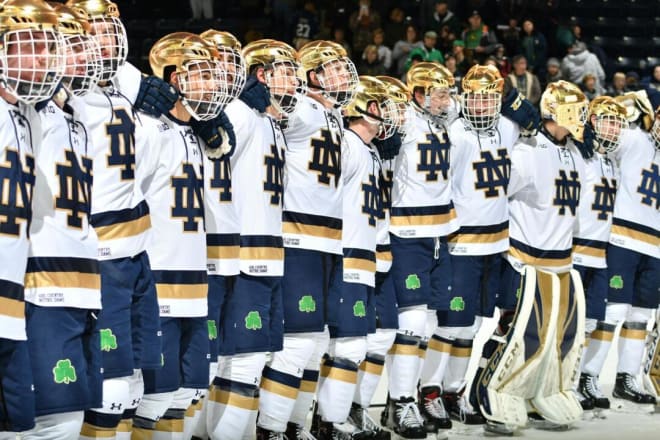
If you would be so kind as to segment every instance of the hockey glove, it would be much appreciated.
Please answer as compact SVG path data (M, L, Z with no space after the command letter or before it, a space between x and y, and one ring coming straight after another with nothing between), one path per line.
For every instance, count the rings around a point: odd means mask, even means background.
M251 108L255 109L261 113L265 112L267 107L271 105L270 100L270 93L266 85L260 82L254 75L248 76L244 87L238 98Z
M580 153L585 160L589 159L594 156L594 151L597 151L598 143L595 137L595 133L589 122L584 125L583 141L581 142L574 138L573 139L574 143L580 152Z
M401 137L397 132L390 137L384 140L374 139L372 142L376 147L379 153L381 160L390 160L397 156L401 147L402 143Z
M157 118L163 114L167 113L172 109L179 98L179 95L175 88L161 79L155 76L143 76L141 80L140 86L134 107L138 110Z
M501 111L502 115L517 123L520 129L522 136L535 136L540 128L540 114L533 104L522 95L516 88L512 88L503 101Z
M201 121L191 120L191 126L193 130L206 144L206 154L211 159L217 159L226 154L230 154L233 150L236 144L235 136L232 124L224 111L221 111L215 118L205 121Z

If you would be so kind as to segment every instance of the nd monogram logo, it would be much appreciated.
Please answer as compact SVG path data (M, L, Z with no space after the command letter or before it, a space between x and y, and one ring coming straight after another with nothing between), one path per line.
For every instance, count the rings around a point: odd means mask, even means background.
M368 222L370 226L376 226L376 219L380 217L379 202L380 194L376 178L373 174L370 174L368 182L362 183L363 198L362 213L368 217Z
M652 164L650 169L642 169L642 180L637 190L642 196L641 203L651 206L655 205L655 209L660 209L660 177L659 166L656 164Z
M569 176L567 176L565 170L559 170L559 178L555 179L555 184L556 194L553 203L555 206L559 206L559 215L565 215L567 207L569 209L571 215L575 216L579 201L581 185L579 180L577 171L569 171Z
M56 173L59 177L59 194L55 200L55 208L61 210L68 211L67 220L68 226L75 228L82 228L82 216L90 214L92 175L92 160L86 157L81 157L82 167L73 151L69 150L65 152L65 163L56 165Z
M183 227L184 232L193 232L198 231L198 224L200 220L203 221L204 213L203 206L203 196L202 192L203 184L203 179L198 176L193 165L185 162L182 166L183 176L175 177L171 177L171 183L174 190L174 205L171 209L171 214L173 218L184 218ZM200 164L200 175L202 175L202 167Z
M106 125L106 133L110 139L110 153L108 156L108 166L115 166L120 167L122 180L130 180L134 179L135 156L134 141L134 134L135 124L131 117L123 108L113 110L113 122Z
M444 133L442 143L434 133L426 133L427 142L417 143L420 159L417 169L418 172L426 173L425 178L427 182L438 181L438 174L439 172L444 180L448 180L449 162L449 157L450 145Z
M263 186L264 192L271 192L270 204L274 205L281 205L283 188L282 183L282 172L284 164L284 150L279 151L276 145L270 144L271 155L265 155L264 160L264 164L266 167L266 181L264 181Z
M213 171L212 169L212 176L210 180L210 188L219 190L219 202L231 202L232 198L231 185L231 172L229 159L224 156L222 159L212 160Z
M601 177L601 184L594 185L594 201L591 207L594 211L598 212L598 220L608 220L609 214L613 212L615 197L617 189L617 184L615 179L611 179L612 183L605 177Z
M317 172L318 176L318 182L325 185L333 184L337 188L341 174L341 149L340 140L334 138L328 129L321 129L321 138L312 138L311 143L313 154L312 159L309 163L308 168L311 171Z
M502 196L505 196L509 180L511 163L506 148L497 149L497 158L494 158L490 151L481 151L481 161L473 163L473 167L476 177L475 189L480 190L485 190L484 197L489 198L500 196L500 187L502 191Z
M35 181L34 172L35 164L33 156L26 156L25 168L21 162L20 156L17 150L13 149L5 149L5 161L0 163L0 234L19 235L21 221L27 221L29 231L29 223L31 216L31 207L32 189Z

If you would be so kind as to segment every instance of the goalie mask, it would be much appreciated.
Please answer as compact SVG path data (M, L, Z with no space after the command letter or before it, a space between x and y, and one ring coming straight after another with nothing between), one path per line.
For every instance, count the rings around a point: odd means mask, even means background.
M352 101L358 81L358 74L354 64L347 55L346 50L339 44L331 41L317 40L305 44L298 52L298 60L305 73L309 88L318 90L334 105L338 107L345 106ZM309 76L311 71L315 72L318 84L312 84Z
M658 107L655 112L655 118L650 132L655 144L656 150L660 150L660 107Z
M400 126L398 116L397 107L388 94L388 89L384 83L372 76L358 76L359 81L355 91L354 99L345 108L344 115L348 117L362 118L370 124L379 126L379 130L376 136L380 139L386 139L390 137L397 131ZM376 111L371 110L374 103Z
M82 96L88 93L98 82L101 74L102 64L100 49L97 42L91 34L91 27L84 11L70 8L60 3L49 2L58 14L59 26L64 45L65 66L62 84L75 95Z
M614 97L615 100L626 108L627 114L627 119L629 123L638 123L646 131L650 131L652 125L654 120L654 113L649 99L647 93L643 90L630 92Z
M465 120L472 129L479 131L492 129L497 123L499 119L501 108L502 96L504 88L504 81L498 69L492 65L475 65L467 72L462 81L462 93L461 97L462 113Z
M450 71L445 67L437 63L429 62L422 62L414 65L408 70L406 80L409 90L412 95L412 101L414 106L432 119L440 119L441 121L451 123L457 115L456 107L456 103L453 97L455 82L454 78ZM424 98L424 102L419 102L415 97L415 90L422 91Z
M182 96L182 104L195 120L208 120L216 116L221 110L222 106L226 99L226 89L225 72L221 70L218 59L218 53L215 48L197 35L186 32L177 32L164 37L155 43L150 52L149 59L151 67L155 75L167 82L172 82L172 75L174 75Z
M0 4L0 84L12 95L20 101L29 104L48 99L53 95L62 77L64 66L63 43L57 28L58 20L56 12L42 0L10 0Z
M210 44L215 47L219 54L220 68L226 72L227 88L226 104L230 102L239 96L245 84L247 71L245 61L241 52L242 46L235 36L228 32L210 29L199 35Z
M269 89L271 97L271 104L283 117L294 112L301 96L306 93L305 84L300 77L300 72L295 49L283 42L270 39L263 39L247 44L243 50L243 55L245 59L248 71L252 72L256 67L263 67L265 83Z
M581 90L575 85L567 81L561 80L549 84L543 93L540 102L541 118L545 120L552 120L569 131L574 138L581 142L583 141L584 125L586 123L587 99Z
M411 95L405 84L398 79L388 76L376 76L376 79L380 80L385 86L390 99L396 108L396 116L395 123L397 126L397 130L400 135L405 135L405 134L412 123L414 116L413 111L410 105Z
M628 127L627 114L626 108L617 102L614 98L606 96L600 96L591 101L588 110L589 120L594 130L596 139L598 143L597 152L604 154L614 152L618 147L622 130Z
M70 8L84 11L87 15L92 29L91 31L100 47L102 59L102 70L100 77L100 82L106 82L114 78L119 70L125 62L128 54L128 43L126 31L120 19L120 14L117 6L114 2L107 0L70 0L65 4Z

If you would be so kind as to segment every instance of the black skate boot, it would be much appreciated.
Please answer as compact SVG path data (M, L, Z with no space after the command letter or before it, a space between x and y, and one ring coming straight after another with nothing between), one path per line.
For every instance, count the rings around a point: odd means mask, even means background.
M286 440L285 434L268 430L257 426L256 429L256 440Z
M358 432L352 424L348 423L335 423L319 420L318 425L318 431L317 440L367 440L372 439L370 433L362 432Z
M389 399L387 411L388 415L386 427L405 439L425 439L427 434L422 417L419 412L416 401L411 397L395 400Z
M352 403L351 409L349 414L348 421L350 423L355 427L356 432L363 432L368 434L370 439L379 440L390 440L391 437L389 432L385 430L372 419L367 409L362 407L356 403Z
M599 385L597 376L593 376L585 373L582 373L580 377L579 386L579 390L582 395L592 398L594 408L604 410L610 409L610 401L602 392Z
M639 404L649 404L656 405L656 397L646 393L640 389L634 376L627 373L617 373L616 377L615 386L613 392L614 397L627 400Z
M314 436L303 426L288 421L287 428L285 434L287 440L316 440Z
M420 412L424 420L424 425L428 433L437 433L440 429L447 430L452 429L452 423L448 413L445 408L439 386L430 386L421 388L419 392L418 404Z
M485 423L485 418L477 411L473 408L462 393L452 392L446 392L442 395L445 407L451 419L458 421L467 425L479 425Z

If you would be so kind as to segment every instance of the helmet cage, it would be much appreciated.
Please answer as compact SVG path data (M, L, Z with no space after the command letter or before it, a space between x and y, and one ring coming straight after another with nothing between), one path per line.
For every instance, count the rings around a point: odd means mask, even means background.
M182 69L176 72L176 76L178 81L181 94L183 95L182 102L184 106L194 119L199 120L208 120L218 115L222 109L226 100L227 88L226 71L221 69L217 60L190 60L182 64Z
M340 107L345 106L353 100L355 95L355 90L359 81L357 71L353 62L347 56L335 59L326 61L319 66L316 70L317 77L322 90L325 97L335 105Z
M100 78L103 67L100 48L96 40L92 36L82 34L78 35L63 35L65 58L65 66L62 84L68 88L75 96L82 96L90 92L93 87L97 84Z
M125 62L128 54L128 43L127 34L124 25L118 17L106 16L94 17L89 20L92 27L92 33L95 37L101 49L102 61L102 70L100 76L100 81L104 82L109 81L114 78L119 70Z
M619 147L621 134L623 129L628 128L628 121L618 116L609 114L604 114L600 115L596 115L596 120L594 126L595 136L598 143L598 152L604 154L613 152Z

